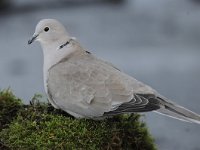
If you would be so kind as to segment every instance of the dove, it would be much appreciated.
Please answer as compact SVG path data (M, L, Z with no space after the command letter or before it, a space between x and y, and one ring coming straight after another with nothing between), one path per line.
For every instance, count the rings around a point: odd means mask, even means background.
M156 90L121 71L112 64L97 57L82 47L80 43L75 38L71 37L62 24L58 21L54 19L42 19L37 25L34 33L32 37L27 43L30 44L37 40L40 43L43 51L44 60L43 69L44 87L49 101L54 108L61 109L70 114L76 118L81 118L94 119L110 117L120 114L141 113L152 111L187 122L191 122L200 124L200 115L197 114L179 105L158 93Z

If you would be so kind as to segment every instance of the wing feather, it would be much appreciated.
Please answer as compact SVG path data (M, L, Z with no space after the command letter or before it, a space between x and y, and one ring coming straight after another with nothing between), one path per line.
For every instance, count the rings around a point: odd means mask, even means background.
M159 98L158 98L151 94L134 94L134 98L130 102L124 103L121 105L115 110L108 112L107 112L103 115L114 115L124 113L142 112L150 111L159 109L160 107Z
M48 88L54 103L60 108L70 113L71 112L75 113L83 117L95 117L102 116L107 113L108 115L114 114L130 112L137 112L144 111L153 110L158 108L158 106L150 105L151 97L144 96L138 95L145 91L147 91L150 95L154 93L154 90L131 77L125 74L107 63L98 59L90 54L86 53L84 54L81 53L74 55L67 59L64 59L49 69Z

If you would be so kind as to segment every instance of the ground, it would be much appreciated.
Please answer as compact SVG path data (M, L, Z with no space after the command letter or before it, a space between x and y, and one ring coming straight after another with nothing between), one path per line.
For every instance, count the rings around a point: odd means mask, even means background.
M40 102L40 96L38 95L34 96L31 101L29 105L24 105L21 100L15 97L10 90L5 90L0 92L0 138L0 149L92 149L105 149L110 150L115 149L115 150L119 149L150 150L155 150L156 148L154 141L152 137L149 133L147 128L144 122L140 121L141 116L137 114L133 115L122 115L107 119L103 120L98 120L76 119L64 112L63 111L54 109L50 104Z

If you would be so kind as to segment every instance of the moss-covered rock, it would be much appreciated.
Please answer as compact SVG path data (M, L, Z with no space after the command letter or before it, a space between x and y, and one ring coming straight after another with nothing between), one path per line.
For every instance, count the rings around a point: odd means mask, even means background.
M14 118L16 117L18 110L20 110L22 108L22 104L21 100L15 97L9 89L2 91L0 91L0 131L8 125L13 119Z
M21 107L21 102L10 93L10 97L8 92L1 92L0 100L4 97L4 101L7 101L5 97L16 101L16 106L21 109L17 109L17 116L16 114L13 120L13 117L8 117L12 114L5 113L0 112L2 115L6 114L7 117L3 116L1 118L10 118L10 124L0 132L1 144L3 148L8 149L53 149L75 149L73 150L82 149L93 150L100 149L115 150L119 149L150 150L154 150L156 149L152 138L149 134L147 128L144 123L139 121L139 115L122 115L107 119L98 121L92 120L80 119L76 119L70 116L64 112L53 108L48 104L38 102L36 96L32 101L30 105ZM3 112L10 108L9 104L3 103Z

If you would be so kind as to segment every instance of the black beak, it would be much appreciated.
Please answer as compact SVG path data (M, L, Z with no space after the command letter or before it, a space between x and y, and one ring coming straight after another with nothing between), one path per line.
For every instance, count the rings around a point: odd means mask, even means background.
M35 41L35 39L39 36L37 35L39 34L35 35L29 40L28 39L28 43L29 45Z

